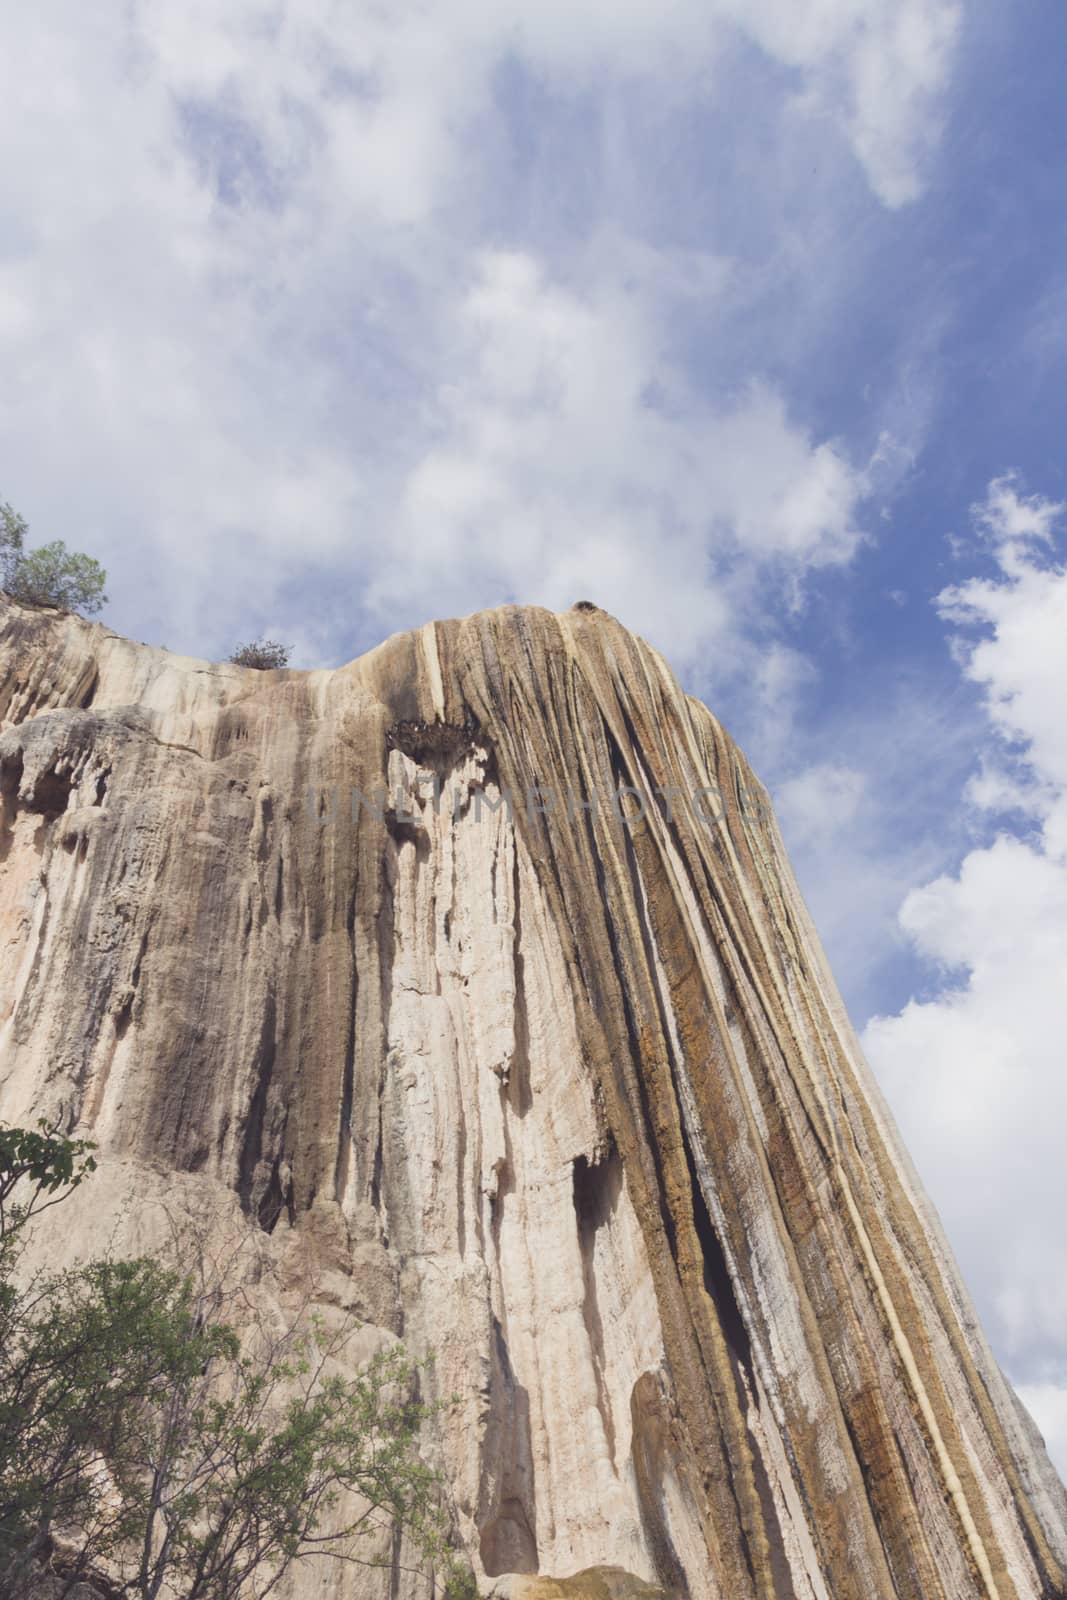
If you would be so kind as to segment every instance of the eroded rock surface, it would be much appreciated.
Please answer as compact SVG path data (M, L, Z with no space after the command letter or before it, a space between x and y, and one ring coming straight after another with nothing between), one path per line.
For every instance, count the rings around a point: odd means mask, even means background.
M219 1236L255 1236L266 1294L354 1308L369 1327L436 1353L436 1391L461 1397L427 1445L453 1485L455 1520L486 1591L526 1600L621 1600L662 1594L699 1600L1047 1600L1064 1593L1067 1503L1034 1432L992 1361L946 1246L861 1057L793 878L764 792L712 714L684 694L660 657L601 611L505 608L399 635L338 672L261 672L192 661L129 643L95 624L0 604L0 1116L55 1116L102 1147L92 1204L60 1209L48 1244L56 1259L153 1244L175 1211L217 1218ZM428 1600L428 1584L398 1564L393 1572L299 1573L288 1593ZM641 821L624 826L609 798L620 790Z

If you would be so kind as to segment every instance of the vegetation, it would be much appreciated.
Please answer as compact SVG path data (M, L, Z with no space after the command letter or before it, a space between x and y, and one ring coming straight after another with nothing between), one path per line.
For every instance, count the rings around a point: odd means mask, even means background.
M67 550L64 541L55 541L28 551L24 548L28 525L7 503L0 503L0 585L12 598L29 604L54 606L66 610L95 614L106 602L106 572L96 560L86 555Z
M95 1168L91 1143L66 1139L41 1120L36 1131L0 1124L0 1291L7 1282L24 1227L33 1215L67 1197ZM7 1303L0 1292L0 1310Z
M93 557L69 550L61 539L32 549L25 548L29 525L11 505L0 501L0 588L10 597L25 604L54 607L93 616L107 603L105 570ZM229 658L230 663L258 670L276 670L288 666L290 647L272 639L259 639L238 645Z
M21 554L28 526L23 518L7 503L0 502L0 561L5 577L8 570L8 563Z
M183 1272L151 1258L97 1261L62 1273L25 1278L16 1271L29 1217L65 1198L94 1168L90 1146L42 1132L3 1128L0 1132L0 1594L32 1598L44 1570L60 1575L66 1589L83 1580L107 1598L263 1600L294 1564L315 1554L374 1563L367 1534L392 1528L428 1564L451 1600L476 1596L472 1577L450 1551L439 1477L417 1456L417 1436L429 1409L417 1400L418 1369L397 1345L383 1350L348 1378L340 1371L353 1324L330 1333L319 1319L273 1332L259 1324L242 1338L221 1314L228 1300L221 1280L198 1263Z
M228 659L232 664L262 670L272 670L286 667L290 654L290 647L271 640L263 639L238 646Z

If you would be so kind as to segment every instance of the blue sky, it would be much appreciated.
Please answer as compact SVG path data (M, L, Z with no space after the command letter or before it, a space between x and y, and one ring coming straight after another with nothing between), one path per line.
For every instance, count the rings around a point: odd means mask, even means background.
M295 665L339 664L398 628L512 599L561 607L591 597L651 639L734 732L774 791L798 871L851 1010L952 1238L995 1345L1067 1469L1067 1180L1060 1152L1067 1110L1060 1045L1067 1018L1067 806L1064 374L1067 357L1067 171L1062 76L1067 20L1055 0L978 8L949 0L563 0L370 4L368 0L155 0L89 12L67 0L47 0L6 24L0 102L5 167L0 199L0 492L29 518L32 540L61 537L102 557L111 575L108 623L140 640L215 658L257 632L292 641Z

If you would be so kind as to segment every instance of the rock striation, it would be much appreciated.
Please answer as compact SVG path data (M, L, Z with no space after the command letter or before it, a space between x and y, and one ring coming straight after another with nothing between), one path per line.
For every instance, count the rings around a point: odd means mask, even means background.
M601 611L505 607L399 635L338 671L256 671L190 660L137 645L76 617L0 603L0 1117L54 1116L100 1145L101 1171L47 1238L55 1260L152 1243L175 1211L256 1243L264 1296L355 1309L372 1339L400 1335L415 1353L434 1348L436 1392L458 1397L427 1444L451 1483L456 1526L486 1593L505 1600L1050 1600L1065 1593L1067 1501L1033 1426L993 1362L946 1244L858 1048L794 879L765 793L710 711L684 693L659 655ZM392 1571L297 1575L288 1593L428 1600L429 1585L397 1559Z

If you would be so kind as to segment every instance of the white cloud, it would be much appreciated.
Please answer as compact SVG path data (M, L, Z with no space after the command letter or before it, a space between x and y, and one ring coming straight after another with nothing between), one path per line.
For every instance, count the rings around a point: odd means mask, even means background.
M1067 1386L1053 1383L1017 1384L1017 1392L1036 1421L1043 1435L1051 1458L1055 1462L1062 1477L1067 1481Z
M991 480L985 500L972 507L972 515L977 527L999 547L1003 556L1005 546L1036 539L1045 544L1051 543L1056 522L1067 508L1062 502L1053 502L1042 496L1021 494L1017 488L1018 474L1008 473Z
M775 744L760 752L758 769L769 784L790 856L841 989L854 1016L868 1017L884 995L887 983L900 984L903 965L913 966L897 914L910 887L940 873L957 858L960 835L945 819L945 794L965 783L973 761L975 719L962 714L953 696L931 696L927 685L907 678L881 684L876 705L864 698L852 708L838 707L819 715L819 705L802 704Z
M876 192L886 205L899 206L915 199L921 191L921 172L926 149L936 139L940 126L937 92L944 86L962 15L962 7L954 3L929 4L922 0L907 0L869 19L860 29L847 70L852 94L852 108L846 122L852 142Z
M48 8L24 8L8 26L0 69L0 138L8 155L0 246L0 463L3 491L29 515L34 536L58 534L97 551L111 570L114 623L194 648L219 649L240 593L248 626L285 612L307 567L333 575L324 609L336 634L360 607L364 585L430 610L488 602L505 591L562 601L590 587L664 642L716 638L727 605L711 578L720 555L805 568L849 559L866 478L837 442L813 434L788 397L759 377L712 402L683 383L665 346L666 308L708 319L733 269L720 252L648 244L610 214L581 217L556 252L507 251L492 218L501 176L500 67L515 59L539 82L592 108L632 93L647 94L665 115L714 104L743 36L818 109L831 145L841 125L883 199L896 203L884 173L903 162L916 185L950 61L946 44L904 48L890 0L740 8L730 0L627 0L576 8L559 0L425 5L253 0L150 0L93 14L64 0ZM859 132L861 62L873 39L887 53L908 112L866 94ZM779 73L767 71L758 125L788 139ZM414 538L435 592L383 558L390 542ZM908 13L940 27L953 12L944 0L912 0ZM450 536L464 541L448 561L434 552Z
M778 641L763 640L751 661L744 661L744 679L734 687L742 691L740 713L746 732L745 747L748 757L768 782L791 752L802 705L818 681L818 671L805 654Z
M920 190L923 160L938 131L939 100L947 80L962 10L957 0L757 0L598 0L576 9L568 0L503 0L491 8L470 0L453 0L432 10L410 0L383 7L305 0L269 10L255 0L243 0L222 10L201 0L182 7L163 1L137 7L141 42L179 93L211 97L239 85L241 99L273 150L293 145L287 100L308 101L327 70L347 72L366 92L356 99L339 97L326 117L352 159L339 165L351 178L354 192L402 218L433 202L436 180L449 162L451 136L487 94L493 66L511 52L572 86L606 73L652 78L670 93L712 87L714 67L734 28L772 59L797 71L797 103L826 113L841 126L876 193L890 207L912 200Z
M714 638L738 638L757 576L847 560L857 543L856 509L865 489L864 478L831 443L816 444L788 416L779 395L756 385L721 412L691 392L658 353L653 298L630 295L609 279L584 294L551 281L537 262L523 253L490 252L482 257L475 280L457 309L456 373L438 390L437 443L419 462L404 483L399 541L376 561L368 600L381 612L471 609L486 592L562 607L587 596L671 645L673 660L686 665ZM742 575L728 569L738 550L745 552Z
M999 560L1000 576L958 584L939 597L944 616L959 628L980 628L981 638L961 637L961 659L967 676L984 687L990 732L983 770L966 792L971 806L1014 807L1033 826L1021 836L1005 832L968 853L957 870L909 892L900 911L900 923L916 950L942 977L934 999L910 1001L898 1016L874 1018L867 1027L864 1044L900 1119L904 1135L938 1205L1000 1356L1023 1383L1037 1384L1047 1370L1067 1371L1067 1172L1062 1159L1063 1128L1067 1125L1067 1077L1063 1070L1063 1040L1067 1032L1067 730L1062 711L1067 669L1067 573L1048 553L1062 506L1021 494L1012 478L995 479L974 518ZM1040 1421L1046 1395L1031 1387Z
M1042 558L1067 505L1019 493L1012 474L993 480L986 502L974 508L975 522L993 544L1000 568L1009 581L972 580L949 588L940 596L941 613L958 625L991 629L990 636L965 651L966 676L985 687L987 711L1000 740L990 759L1004 784L1006 763L1014 765L1010 780L1016 806L1042 817L1045 849L1058 858L1067 855L1067 725L1063 713L1065 654L1067 647L1067 580L1062 569Z
M868 785L867 775L842 763L823 762L806 768L777 787L775 794L775 805L779 820L791 839L801 843L819 836L837 837L839 829L854 822Z
M963 12L956 0L902 0L897 4L872 4L867 0L806 0L789 7L776 0L729 0L725 7L770 55L805 72L803 106L825 110L841 124L878 197L891 208L910 202L921 192L922 159L939 132L939 93L945 85Z

